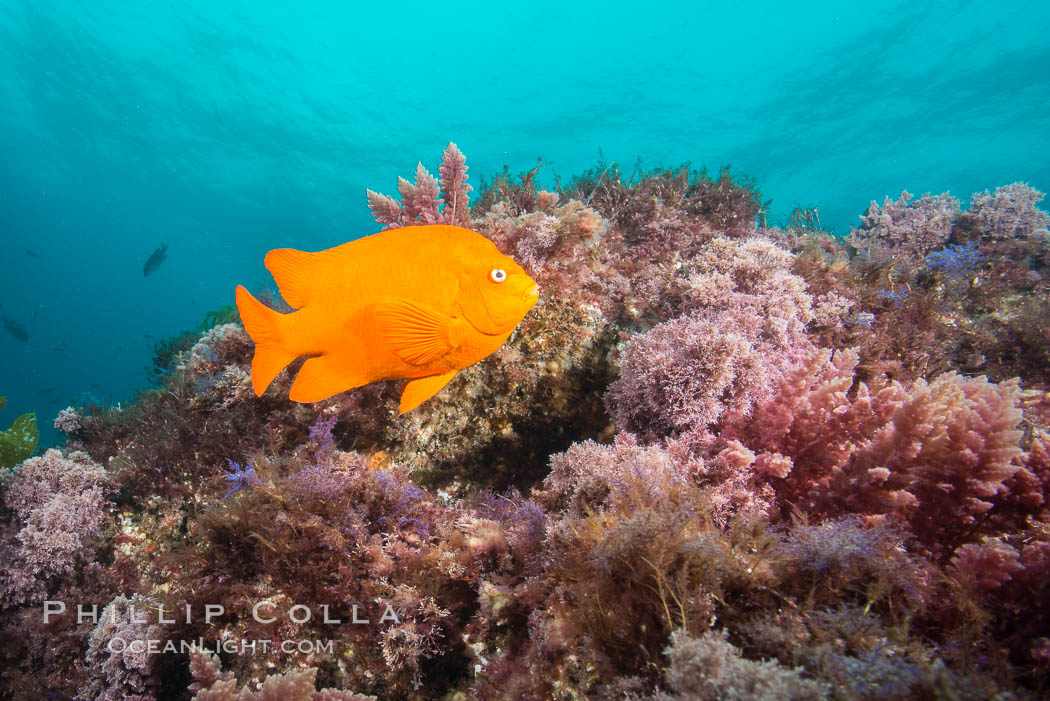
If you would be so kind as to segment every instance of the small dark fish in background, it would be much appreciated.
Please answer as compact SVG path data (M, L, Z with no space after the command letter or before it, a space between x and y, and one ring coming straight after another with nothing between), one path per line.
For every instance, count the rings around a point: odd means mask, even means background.
M53 394L57 388L55 387L49 387L47 388L43 388L37 391L37 396L41 396Z
M33 251L29 249L25 249L25 253L33 258L39 258L40 256L36 253Z
M168 248L167 244L163 243L152 253L144 266L143 271L144 277L156 271L166 258L166 252Z
M13 336L17 339L23 342L27 342L29 338L28 334L24 326L19 323L4 317L3 322L4 328Z

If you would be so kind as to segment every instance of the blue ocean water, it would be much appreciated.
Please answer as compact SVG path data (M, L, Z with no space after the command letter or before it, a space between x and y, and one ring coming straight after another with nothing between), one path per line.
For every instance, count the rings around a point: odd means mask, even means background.
M394 194L397 175L409 176L419 159L433 172L448 141L458 143L474 176L529 170L542 156L548 185L594 165L600 153L630 170L639 155L644 167L728 164L759 182L776 222L797 205L818 207L824 225L844 234L873 198L948 190L965 201L971 193L1020 180L1050 190L1050 2L1023 1L731 3L677 2L398 3L390 8L342 2L168 2L1 0L0 16L0 314L26 327L26 342L0 329L0 394L9 397L0 428L22 411L37 411L45 443L56 439L50 420L71 401L125 402L144 382L152 341L197 325L208 311L232 303L235 283L257 288L269 281L261 259L271 247L324 248L377 230L366 207L365 188ZM146 278L142 265L161 242L169 244L168 259Z

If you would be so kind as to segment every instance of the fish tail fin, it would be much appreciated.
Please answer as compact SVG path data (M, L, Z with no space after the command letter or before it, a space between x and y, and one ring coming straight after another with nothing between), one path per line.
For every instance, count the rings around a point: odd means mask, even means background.
M255 343L255 351L252 363L252 378L253 388L257 396L261 396L277 375L298 356L284 347L281 325L283 314L267 307L252 296L244 287L239 285L236 289L236 303L245 329Z

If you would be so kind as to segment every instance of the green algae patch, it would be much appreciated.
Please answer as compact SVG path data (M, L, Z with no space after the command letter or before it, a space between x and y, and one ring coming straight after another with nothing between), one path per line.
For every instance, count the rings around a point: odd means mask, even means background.
M17 417L8 429L0 432L0 467L11 468L28 458L35 452L39 437L35 413L29 412ZM6 405L6 397L0 397L0 410Z

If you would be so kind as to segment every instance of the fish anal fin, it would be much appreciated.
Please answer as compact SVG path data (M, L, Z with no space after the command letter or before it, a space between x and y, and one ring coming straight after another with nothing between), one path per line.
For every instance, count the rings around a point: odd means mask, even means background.
M458 371L453 371L445 374L429 376L412 380L407 383L402 392L399 408L401 415L416 408L423 402L436 394L448 384Z
M337 367L330 357L322 355L308 358L299 371L289 392L289 398L294 401L304 403L320 401L368 382L362 378L357 378Z
M282 297L292 308L299 309L306 305L309 297L308 290L310 281L316 277L316 269L319 264L317 254L287 248L270 250L264 258L264 265L274 277Z
M450 340L451 318L427 306L403 299L391 299L376 303L373 308L374 317L381 335L395 355L406 362L415 365L426 365L448 353L457 345Z

